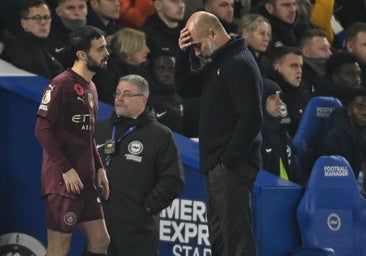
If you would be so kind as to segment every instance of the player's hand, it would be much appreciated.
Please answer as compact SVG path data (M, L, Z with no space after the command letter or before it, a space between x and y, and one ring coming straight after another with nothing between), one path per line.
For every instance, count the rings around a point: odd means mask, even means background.
M192 39L190 34L187 28L183 28L180 32L180 35L178 40L179 46L179 47L181 50L186 51L191 45Z
M109 197L110 192L108 179L107 178L105 169L101 168L99 170L98 168L97 179L97 185L98 187L102 187L102 195L105 200L107 200Z
M68 171L64 173L63 172L63 177L67 192L75 194L80 194L80 193L83 188L83 184L80 179L76 170L72 168Z

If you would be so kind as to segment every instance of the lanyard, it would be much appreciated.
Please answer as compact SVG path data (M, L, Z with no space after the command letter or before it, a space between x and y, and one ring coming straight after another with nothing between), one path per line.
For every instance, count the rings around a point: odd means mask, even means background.
M129 135L136 127L137 126L131 126L117 141L119 144L120 142L120 141ZM115 138L116 127L114 126L113 125L112 136L112 140L116 139Z
M105 148L105 152L106 156L105 161L105 165L108 167L110 165L111 159L111 154L115 153L115 144L116 144L114 140L115 139L116 127L114 126L113 125L112 136L111 140L110 140L103 144L103 145ZM117 140L117 144L121 142L120 141L130 134L136 127L137 126L130 126L127 131Z

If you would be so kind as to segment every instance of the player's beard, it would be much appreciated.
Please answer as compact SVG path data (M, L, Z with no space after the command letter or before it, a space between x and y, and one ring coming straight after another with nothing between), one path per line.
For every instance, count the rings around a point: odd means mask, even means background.
M93 72L96 73L107 68L107 65L104 64L104 61L106 61L106 59L103 59L101 63L96 62L91 56L87 54L87 60L86 64L88 69Z

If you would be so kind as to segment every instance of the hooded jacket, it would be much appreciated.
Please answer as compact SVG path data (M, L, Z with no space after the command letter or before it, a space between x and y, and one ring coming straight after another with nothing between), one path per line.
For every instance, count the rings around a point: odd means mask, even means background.
M114 112L110 120L97 123L96 130L96 139L98 146L113 138L113 127L115 127L116 152L110 155L109 164L106 168L111 191L109 200L103 202L105 217L108 229L111 236L110 255L158 255L159 243L159 229L158 213L169 205L182 191L184 184L183 168L179 153L171 132L168 128L157 122L154 111L146 109L137 119L118 117ZM102 159L106 160L107 156L102 148L100 151ZM128 129L135 126L133 130Z
M287 131L286 126L281 125L281 117L271 117L266 110L266 99L280 90L279 85L268 79L263 79L263 87L262 104L264 120L264 124L261 131L263 140L261 145L262 165L262 169L266 170L280 177L280 159L282 160L283 168L285 168L288 180L302 184L306 182L305 174L303 173L300 165L290 136Z

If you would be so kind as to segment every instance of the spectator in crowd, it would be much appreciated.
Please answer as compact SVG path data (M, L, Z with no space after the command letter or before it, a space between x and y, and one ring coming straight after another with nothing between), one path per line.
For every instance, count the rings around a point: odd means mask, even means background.
M168 206L183 191L184 181L183 168L179 153L171 132L168 128L157 122L154 111L146 106L149 95L148 82L139 75L128 75L121 78L115 92L115 110L110 119L97 124L96 131L97 142L104 145L101 151L107 170L107 175L110 182L111 194L109 200L103 202L107 227L111 237L111 241L108 251L108 255L119 256L159 256L159 212Z
M325 75L325 63L332 53L330 44L328 40L324 31L319 29L312 29L304 32L299 43L303 58L302 77L303 84L307 91L311 92L313 96L318 93L318 89L324 81L322 80Z
M139 28L145 23L148 16L153 14L155 12L155 8L152 0L119 0L120 4L120 21L122 25L122 26L127 27L138 29Z
M184 25L183 21L185 9L185 0L178 0L174 1L170 0L154 0L154 4L156 12L150 16L148 18L142 29L145 33L147 38L147 44L150 50L149 60L153 61L157 57L163 54L167 54L171 56L175 56L178 50L177 42L179 37L179 33Z
M203 10L193 14L180 34L179 41L180 50L177 56L175 78L178 93L182 96L201 96L199 129L200 167L206 178L207 214L210 240L212 255L258 255L252 227L251 214L251 196L254 181L261 165L260 149L261 139L260 131L262 124L261 92L262 82L260 72L253 56L247 48L243 37L230 37L216 16ZM192 61L198 57L212 60L199 70L193 72Z
M339 110L334 111L331 115L332 124L323 135L318 147L319 151L317 156L328 155L340 155L346 158L353 170L356 178L358 177L360 173L365 173L366 169L366 92L366 88L352 88L347 90L344 102L344 107ZM361 191L365 196L365 187L363 186Z
M254 56L263 76L267 73L269 66L269 62L265 54L266 51L271 39L271 26L268 20L262 16L257 14L245 14L241 19L239 25L239 33L245 38L248 45L248 49L252 52L253 56Z
M264 123L261 131L263 140L261 147L261 153L263 161L262 164L262 169L266 170L284 179L292 181L301 184L305 184L306 180L306 176L303 172L300 165L290 136L287 131L286 126L281 125L281 116L284 114L283 103L280 96L281 92L279 85L269 79L263 79L262 107L264 118Z
M147 54L149 53L149 49L146 44L146 35L141 31L128 28L124 28L114 34L111 38L109 46L111 54L109 58L107 69L97 73L93 79L96 85L98 91L99 99L100 100L111 105L114 104L113 94L116 88L120 77L130 74L142 74L144 67L141 65L146 62ZM144 75L148 74L147 70Z
M56 76L46 87L37 114L35 134L43 149L43 155L41 179L42 186L41 193L46 206L47 244L47 256L66 256L70 248L73 232L80 227L85 237L86 244L84 256L106 256L109 242L109 237L106 227L100 198L109 199L109 186L105 171L100 156L97 151L95 137L95 122L98 109L98 98L92 78L97 71L106 67L108 57L107 44L101 30L90 26L83 26L73 31L70 36L70 43L74 52L75 60L73 67Z
M287 118L283 118L282 122L286 124L289 133L292 138L295 134L304 109L305 109L307 103L310 99L312 97L310 92L306 91L302 83L302 72L303 60L300 48L294 47L283 46L274 48L270 57L270 61L272 68L268 75L268 78L276 82L281 88L283 95L283 100L287 107L288 114Z
M297 4L296 0L263 0L264 4L260 8L260 13L269 20L272 30L272 39L270 44L269 51L274 47L283 46L297 46L298 43L295 34L295 30L297 10Z
M357 59L362 72L361 80L363 88L364 87L366 87L366 23L362 22L356 22L354 23L353 23L347 28L346 33L345 47L347 51L354 55Z
M237 26L235 22L234 21L234 0L203 0L203 2L204 10L217 16L227 32L230 34L232 33L235 34L237 33Z
M46 50L46 40L50 33L51 21L51 13L45 1L41 0L25 0L21 9L21 25L25 31L17 37L14 42L7 47L4 58L16 66L25 70L50 79L62 72L64 68L60 62Z
M154 81L150 87L150 94L148 102L148 106L154 109L158 121L168 127L174 131L184 135L183 115L185 114L183 100L176 92L174 81L175 58L171 56L167 55L161 55L154 60L151 64L151 71L152 77Z
M51 30L50 35L47 40L47 48L51 54L53 54L61 63L65 67L71 67L74 61L74 58L71 49L70 50L69 37L71 31L82 26L86 24L87 8L87 0L57 0L57 5L55 8L55 14L52 20L51 26Z
M328 59L325 64L325 68L326 74L324 81L319 89L319 95L324 96L329 96L337 98L344 104L346 99L347 91L352 88L360 87L361 83L361 70L357 61L356 57L351 54L347 52L337 52L332 55Z
M120 15L120 4L119 0L89 0L89 9L87 17L87 23L100 29L105 32L106 37L112 35L116 32L123 28L122 27L119 21Z
M312 23L311 19L312 13L312 5L310 1L311 0L296 0L297 4L296 11L297 12L294 27L294 33L297 43L298 43L301 37L304 32L310 29L314 29L317 27Z
M251 8L251 0L234 0L234 22L241 19L242 16L249 13Z

